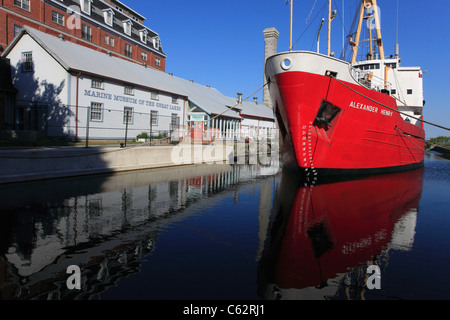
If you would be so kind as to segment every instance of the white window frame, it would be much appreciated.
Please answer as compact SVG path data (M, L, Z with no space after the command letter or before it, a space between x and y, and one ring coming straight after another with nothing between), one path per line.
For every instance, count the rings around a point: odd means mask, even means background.
M155 110L151 110L150 112L150 116L151 126L158 126L158 118L159 112ZM154 117L153 115L155 114L156 116Z
M19 34L23 27L18 25L14 24L14 37L15 37Z
M90 121L99 122L103 122L104 105L103 103L95 102L91 102L91 105L89 119ZM93 115L94 114L98 115L98 119L97 120L97 116L94 120ZM98 109L98 108L94 110L94 105L100 108L100 112Z
M132 58L132 52L133 46L131 44L127 43L125 43L125 47L124 54L126 57Z
M180 121L180 117L179 114L175 113L172 113L171 116L171 123L170 121L172 129L172 130L176 130L175 129L174 127L179 126Z
M123 22L123 26L124 32L126 35L131 36L132 30L132 26L133 24L131 20L129 19L124 21Z
M29 72L33 72L33 62L32 51L28 51L26 52L22 52L22 72L25 73Z
M103 9L104 16L104 20L106 25L113 26L114 18L114 11L111 9L106 9L104 11Z
M148 59L148 55L147 52L141 51L141 59L145 61L149 60Z
M103 90L104 88L104 81L102 79L94 78L92 79L91 80L91 88L98 89L99 89Z
M153 47L157 50L159 50L160 46L160 40L158 36L156 37L154 37L153 40Z
M30 11L30 0L14 0L14 4L15 6L27 11Z
M124 106L123 115L123 124L125 124L127 123L126 120L127 120L126 115L126 110L132 111L130 112L132 113L128 115L128 126L129 125L134 123L134 107Z
M172 104L177 105L178 105L178 101L179 97L177 96L172 96Z
M89 15L91 15L91 6L92 0L80 0L81 10L85 13Z
M140 38L141 42L144 42L142 43L147 44L148 36L148 30L144 29L140 30Z
M115 42L113 37L107 34L105 35L104 36L104 44L109 46L114 47L114 44Z
M92 42L92 28L89 26L85 24L82 24L82 39L86 40L87 41Z
M64 15L58 12L53 10L52 13L52 22L58 24L58 25L63 26L65 25L65 19Z
M134 96L135 94L135 90L133 86L124 86L124 94Z
M151 94L151 100L159 100L159 93L155 91L152 91Z
M161 67L161 60L159 58L155 58L155 65L159 67L160 65Z

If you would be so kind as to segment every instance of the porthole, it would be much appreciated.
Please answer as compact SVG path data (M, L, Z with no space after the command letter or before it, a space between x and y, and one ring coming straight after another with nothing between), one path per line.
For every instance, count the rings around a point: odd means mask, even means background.
M289 58L285 58L281 63L281 68L285 70L289 70L292 66L292 60Z

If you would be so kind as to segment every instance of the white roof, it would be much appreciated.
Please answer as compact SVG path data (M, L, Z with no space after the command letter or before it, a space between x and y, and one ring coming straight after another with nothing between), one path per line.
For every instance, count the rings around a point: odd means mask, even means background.
M226 117L242 119L238 112L229 108L236 104L236 99L225 96L216 89L192 82L155 69L147 68L141 65L94 50L59 38L25 26L20 33L5 51L2 56L6 56L9 52L25 33L28 34L68 71L81 72L134 85L185 97L209 114L221 114ZM236 108L241 109L243 114L273 118L272 109L246 101Z

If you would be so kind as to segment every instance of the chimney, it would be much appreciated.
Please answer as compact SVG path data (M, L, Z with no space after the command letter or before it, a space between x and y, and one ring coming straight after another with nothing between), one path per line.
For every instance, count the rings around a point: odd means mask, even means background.
M279 35L279 33L277 29L272 27L273 28L268 28L263 31L264 35L265 43L265 49L264 72L264 80L263 84L267 83L266 82L265 69L265 64L268 58L273 55L277 53L277 43ZM273 107L271 101L268 85L264 87L263 96L263 105L265 105L271 108Z
M242 102L242 93L238 92L237 95L237 102L240 103Z
M253 97L254 103L257 104L258 104L257 99L259 98L257 97Z

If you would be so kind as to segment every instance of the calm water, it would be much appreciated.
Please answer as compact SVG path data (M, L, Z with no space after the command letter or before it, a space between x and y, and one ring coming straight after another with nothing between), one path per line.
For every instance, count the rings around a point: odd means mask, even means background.
M43 299L182 299L265 299L450 299L450 162L427 156L425 168L398 174L381 175L345 182L305 184L277 166L227 165L193 166L8 185L1 186L0 245L0 298L16 300ZM79 266L81 271L81 290L68 290L66 283L68 277L67 268L72 265ZM367 269L371 265L378 266L379 278L374 281ZM369 276L378 287L368 288Z

